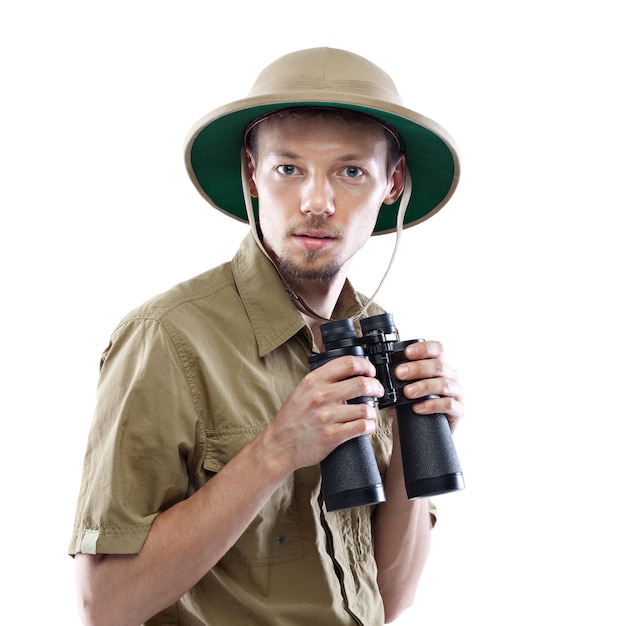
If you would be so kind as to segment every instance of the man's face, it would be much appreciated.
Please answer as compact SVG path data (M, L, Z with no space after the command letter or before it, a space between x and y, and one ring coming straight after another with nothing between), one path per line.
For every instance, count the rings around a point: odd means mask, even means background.
M388 177L386 131L375 125L355 125L344 120L316 115L305 115L301 117L272 117L261 123L258 129L256 158L250 158L251 193L258 198L260 226L266 248L287 280L328 280L347 270L350 259L366 242L373 230L381 204L393 204L401 192L404 175L404 159L400 161L392 175Z

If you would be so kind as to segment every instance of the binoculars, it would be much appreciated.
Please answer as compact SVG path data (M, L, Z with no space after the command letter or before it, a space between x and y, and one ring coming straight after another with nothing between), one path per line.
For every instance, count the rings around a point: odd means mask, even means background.
M407 361L403 351L410 344L424 339L400 341L392 314L387 313L361 319L362 336L358 338L351 318L324 323L320 328L325 350L308 358L311 371L338 357L352 355L368 358L376 368L376 377L384 387L384 394L381 398L359 397L348 401L352 403L364 403L381 408L396 407L398 427L405 484L408 499L426 497L463 489L465 485L448 422L444 414L420 415L413 413L412 404L435 396L408 400L402 390L410 381L398 381L393 373L398 365ZM339 446L321 462L322 490L327 509L331 511L385 502L384 488L369 436L364 435L347 441Z

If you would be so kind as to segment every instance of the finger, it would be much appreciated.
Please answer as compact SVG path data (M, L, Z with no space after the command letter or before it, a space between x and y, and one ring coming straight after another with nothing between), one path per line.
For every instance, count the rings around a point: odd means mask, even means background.
M394 373L399 380L413 380L419 378L442 376L449 372L451 377L455 378L455 373L449 368L445 360L442 345L436 341L429 341L425 342L416 342L409 345L404 351L405 356L408 360L397 366Z
M376 411L372 405L364 403L356 403L354 404L344 404L335 411L333 418L335 425L345 433L347 433L346 438L350 438L359 434L370 434L375 430L377 421L377 415Z
M384 389L381 383L375 378L367 376L357 376L335 382L320 381L310 374L301 381L300 386L302 393L301 397L309 404L311 409L318 409L326 407L332 408L343 405L356 399L363 398L365 403L369 397L373 405L374 399L383 395Z
M319 406L329 402L339 402L344 403L355 398L366 397L378 398L384 394L384 389L379 380L375 378L376 370L370 361L363 357L344 356L329 361L312 372L305 379L305 383L315 395L315 401Z
M426 341L422 341L411 343L406 347L404 352L406 357L411 360L426 359L441 357L444 353L442 344L440 342L432 340L428 340Z
M335 382L358 376L365 376L374 377L376 373L375 367L366 357L345 355L331 360L314 370L314 374L324 381L331 382Z
M427 415L442 414L446 415L449 425L453 433L464 414L464 409L463 404L454 398L446 397L440 398L429 398L412 405L412 408L415 413L421 415Z
M357 376L339 382L336 386L339 400L347 402L359 398L378 398L384 395L384 388L381 382L376 378L365 376Z
M409 383L404 387L403 392L406 398L417 400L425 396L434 395L452 398L460 402L463 397L463 389L458 381L444 377L428 378Z
M446 379L455 383L459 382L459 375L457 371L448 366L443 357L437 357L413 361L409 361L399 365L394 372L397 379L401 381L415 381L423 379L435 379L437 378Z
M372 406L365 404L344 404L311 413L312 424L318 423L317 434L308 436L307 441L317 440L327 454L341 444L355 437L373 434L376 428L377 418L376 412Z

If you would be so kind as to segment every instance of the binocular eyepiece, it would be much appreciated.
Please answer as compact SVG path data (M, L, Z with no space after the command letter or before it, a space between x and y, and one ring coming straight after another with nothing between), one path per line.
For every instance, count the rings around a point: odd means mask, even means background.
M399 381L394 374L396 367L407 360L403 353L407 345L424 339L400 341L392 314L386 313L361 320L362 337L357 337L352 318L324 323L320 328L325 351L309 357L311 371L340 356L353 355L368 358L376 368L376 377L384 387L384 395L379 398L367 397L353 398L349 403L365 403L382 408L396 407L405 485L408 498L426 497L463 489L464 481L446 415L440 414L422 416L413 412L412 404L434 396L411 400L404 397L403 389L410 381ZM322 492L329 511L379 503L385 500L384 488L369 436L365 435L347 441L339 446L321 462Z

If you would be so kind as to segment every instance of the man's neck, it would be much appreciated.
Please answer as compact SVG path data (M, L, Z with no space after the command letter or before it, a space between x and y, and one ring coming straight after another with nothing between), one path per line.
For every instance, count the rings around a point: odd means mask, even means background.
M291 286L293 290L312 312L325 319L330 319L345 284L346 277L343 275L336 277L330 281L318 282L320 281L304 281L295 286ZM320 326L323 322L301 311L301 314L304 320L311 329L317 346L319 350L323 350L323 343L321 337Z

